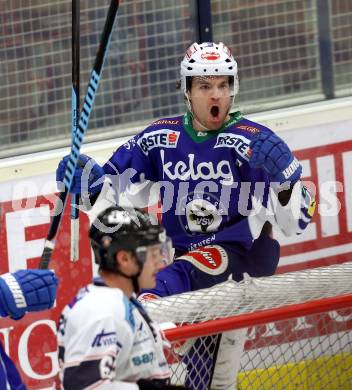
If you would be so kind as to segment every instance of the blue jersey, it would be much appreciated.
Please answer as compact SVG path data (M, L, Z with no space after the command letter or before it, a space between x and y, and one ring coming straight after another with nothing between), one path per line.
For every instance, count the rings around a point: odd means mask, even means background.
M16 367L10 358L6 354L1 343L0 344L0 389L21 390L25 390L26 388L21 379Z
M114 175L118 172L120 176L129 169L133 174L130 180L133 184L143 182L159 183L161 200L163 208L162 221L177 250L184 252L206 245L218 244L239 246L250 249L253 239L247 216L252 208L252 196L258 198L262 204L266 206L270 182L264 170L250 168L248 161L250 152L249 145L252 139L260 132L272 132L268 128L244 118L239 112L231 115L231 119L218 131L198 132L192 128L190 114L156 121L115 151L111 158L104 166L104 173Z
M21 390L25 390L26 388L22 381L17 369L15 365L6 353L0 341L0 389ZM0 299L0 317L7 317L8 313L7 309Z

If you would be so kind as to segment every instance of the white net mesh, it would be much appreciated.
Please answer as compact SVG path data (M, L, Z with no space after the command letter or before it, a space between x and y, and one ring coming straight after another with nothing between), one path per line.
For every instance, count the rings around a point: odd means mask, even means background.
M172 322L182 327L167 332L173 341L171 349L166 352L173 371L173 383L182 383L194 390L202 390L221 387L210 387L213 370L213 360L221 334L219 330L223 324L234 319L245 319L241 326L241 321L234 322L233 328L245 328L227 331L222 337L232 337L232 344L237 347L235 355L230 356L234 368L239 360L239 372L233 368L233 379L237 381L237 387L230 387L243 390L302 389L352 389L352 262L338 265L263 278L248 278L240 283L228 281L211 288L150 301L144 303L150 316L159 323ZM253 314L252 318L260 312L265 315L252 325L248 315ZM199 332L192 335L192 330L201 325L207 325ZM187 329L187 337L182 330Z
M145 302L146 307L152 318L158 322L173 322L180 325L189 324L222 318L300 303L308 301L348 294L352 294L352 262L339 265L326 267L263 278L247 278L239 283L228 281L217 285L211 288L163 298L158 300Z

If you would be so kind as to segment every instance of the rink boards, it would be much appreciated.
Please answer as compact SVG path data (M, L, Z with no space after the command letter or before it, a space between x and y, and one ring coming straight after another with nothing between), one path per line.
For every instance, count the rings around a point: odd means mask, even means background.
M279 133L288 143L302 163L304 179L316 189L319 206L313 221L302 236L288 239L276 234L282 245L282 254L279 271L283 272L352 260L352 109L352 98L345 98L321 103L317 103L248 116L253 120L263 123ZM55 169L62 156L68 153L68 148L48 152L0 160L1 191L0 196L0 273L23 268L35 268L43 248L43 242L48 229L49 213L56 198ZM51 265L61 280L55 309L46 312L28 315L18 323L10 320L2 320L0 332L6 348L17 363L30 389L52 387L58 370L58 364L56 359L55 322L63 306L81 286L89 282L93 271L91 253L86 235L89 224L88 217L81 212L80 235L80 248L81 258L78 263L69 263L70 237L69 207L65 214ZM126 138L92 144L83 148L83 152L93 157L99 162L105 161L118 146L125 142Z

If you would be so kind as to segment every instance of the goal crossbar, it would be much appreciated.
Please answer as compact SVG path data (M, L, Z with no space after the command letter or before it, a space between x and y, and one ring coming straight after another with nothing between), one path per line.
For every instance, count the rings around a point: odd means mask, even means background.
M348 308L352 308L352 295L334 297L311 301L299 304L295 304L287 306L245 314L198 323L194 323L189 325L184 325L169 329L165 329L165 335L168 340L172 342L192 338L199 337L221 333L225 331L250 327L264 324L280 320L284 320L332 311Z
M246 275L243 281L238 283L232 280L221 283L209 288L143 302L153 320L159 323L170 322L180 326L200 323L221 319L248 314L257 313L254 317L259 316L258 312L279 308L290 307L305 304L311 301L320 301L323 305L326 299L352 295L352 262L342 264L259 278L252 278ZM338 298L337 301L344 300L349 298Z

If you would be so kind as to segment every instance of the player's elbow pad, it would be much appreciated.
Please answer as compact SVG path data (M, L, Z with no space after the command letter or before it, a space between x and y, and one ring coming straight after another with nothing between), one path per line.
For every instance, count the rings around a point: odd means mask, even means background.
M281 205L273 191L271 191L270 199L274 212L274 218L278 226L285 236L290 236L297 234L301 234L305 229L313 217L316 203L314 197L302 183L300 180L293 187L291 196L289 202L284 206Z

